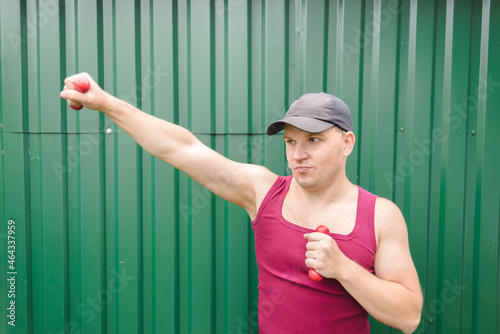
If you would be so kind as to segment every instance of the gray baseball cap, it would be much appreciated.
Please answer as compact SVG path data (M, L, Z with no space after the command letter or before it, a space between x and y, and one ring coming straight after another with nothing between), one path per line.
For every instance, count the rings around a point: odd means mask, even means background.
M304 95L294 102L292 104L283 119L273 122L267 129L267 135L273 135L283 130L286 123L307 132L314 133L319 133L333 126L340 128L345 131L352 131L352 120L350 112L346 104L338 98L330 94L322 93L309 93Z

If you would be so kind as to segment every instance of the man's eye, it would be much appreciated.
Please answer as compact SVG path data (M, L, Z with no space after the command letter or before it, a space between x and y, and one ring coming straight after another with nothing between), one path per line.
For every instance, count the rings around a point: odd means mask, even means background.
M287 142L285 143L289 144L293 144L295 141L290 139L285 141Z
M313 137L312 136L309 140L312 142L316 142L319 141L319 138Z

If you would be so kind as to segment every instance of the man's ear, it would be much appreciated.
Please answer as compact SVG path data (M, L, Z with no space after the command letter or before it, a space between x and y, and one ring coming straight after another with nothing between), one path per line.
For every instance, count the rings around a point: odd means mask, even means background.
M354 147L355 141L355 136L353 132L351 131L349 131L345 133L344 138L345 147L344 152L344 156L347 157L350 155Z

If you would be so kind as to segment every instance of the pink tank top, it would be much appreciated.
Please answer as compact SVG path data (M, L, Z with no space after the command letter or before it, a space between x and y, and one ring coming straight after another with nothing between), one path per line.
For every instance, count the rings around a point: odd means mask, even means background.
M284 219L282 215L282 205L293 176L283 177L279 176L262 202L257 217L252 223L255 235L256 258L259 270L259 301L258 306L259 332L263 334L298 333L339 333L343 334L358 333L369 333L370 329L367 312L360 305L343 287L336 279L324 279L320 282L315 282L309 279L307 274L309 269L305 264L306 241L303 235L314 231L297 225ZM356 222L352 232L346 235L330 233L342 252L370 272L374 272L374 260L376 249L374 226L374 213L376 196L359 187Z

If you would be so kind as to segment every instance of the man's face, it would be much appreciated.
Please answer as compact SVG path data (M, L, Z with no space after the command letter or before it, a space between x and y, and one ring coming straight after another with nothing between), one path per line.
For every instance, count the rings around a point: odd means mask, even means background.
M309 133L287 124L284 131L284 138L286 145L286 155L295 179L300 186L310 191L318 191L330 185L339 178L345 176L345 164L347 156L351 151L346 152L346 140L347 134L339 129L334 127L319 133Z

